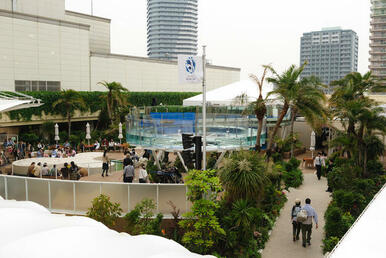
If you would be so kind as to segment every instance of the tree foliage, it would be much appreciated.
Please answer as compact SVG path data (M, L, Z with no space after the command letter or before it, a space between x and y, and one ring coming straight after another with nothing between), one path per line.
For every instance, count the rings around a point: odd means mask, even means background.
M109 227L115 226L116 220L121 214L122 210L119 203L113 203L110 201L110 197L103 194L102 194L92 200L92 207L88 209L87 216L100 222Z

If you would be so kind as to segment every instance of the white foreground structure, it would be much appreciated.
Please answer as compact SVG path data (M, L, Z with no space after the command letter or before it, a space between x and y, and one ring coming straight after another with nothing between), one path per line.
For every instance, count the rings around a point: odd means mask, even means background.
M0 257L14 258L18 257L41 258L56 257L54 258L83 257L103 258L110 257L139 257L160 258L203 257L203 256L192 253L178 243L158 236L148 235L131 236L125 233L119 233L109 229L101 223L86 217L57 215L51 213L46 209L38 204L31 202L7 201L0 197L0 226L2 234L0 234Z
M103 91L104 87L96 84L101 81L118 81L131 91L152 91L156 92L175 91L188 91L201 92L201 84L183 85L178 84L177 62L171 61L165 61L139 57L112 54L110 48L110 19L83 14L65 10L65 0L0 0L0 89L10 91L58 91L62 89L72 89L80 91ZM241 69L208 65L207 89L213 89L239 80Z
M386 227L386 184L374 198L361 215L344 236L328 257L335 258L347 258L345 257L356 258L368 257L375 258L382 258L386 257L385 235Z

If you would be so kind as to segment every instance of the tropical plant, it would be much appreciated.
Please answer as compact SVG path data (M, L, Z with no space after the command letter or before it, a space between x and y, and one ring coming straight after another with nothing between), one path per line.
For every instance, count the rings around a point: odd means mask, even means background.
M377 135L386 133L386 117L382 116L383 109L376 107L377 103L367 97L365 94L370 91L385 90L374 78L370 71L362 76L360 73L355 72L347 75L342 79L331 83L335 86L338 86L332 95L330 101L330 109L334 118L340 120L346 131L338 131L339 137L332 142L336 146L340 146L346 152L348 157L353 158L358 166L362 168L363 176L367 177L367 162L372 159L376 159L383 154L384 149L384 145L377 137ZM371 157L368 153L371 152Z
M110 123L110 124L114 124L112 123L117 120L117 117L119 113L119 108L124 107L128 104L127 98L123 93L128 91L127 88L123 87L120 82L114 82L116 81L111 82L103 81L104 82L100 82L97 84L104 86L108 91L107 95L103 96L106 102L107 112L109 117Z
M153 220L154 212L156 208L156 202L152 199L146 198L136 205L134 209L125 215L125 218L128 224L128 228L129 228L132 234L145 234L162 235L161 224L163 217L161 213L157 214L156 218Z
M113 203L110 201L110 197L103 194L102 194L92 200L92 207L88 209L87 216L100 222L109 227L115 226L116 220L121 214L122 210L119 203Z
M266 106L265 101L262 96L263 85L268 68L269 67L264 67L264 70L262 75L260 79L255 75L251 74L250 77L255 81L258 86L259 90L259 96L257 100L251 103L251 105L258 121L258 128L255 147L256 151L260 152L261 149L260 142L262 130L264 118L266 114L267 110Z
M83 99L80 94L76 91L69 89L71 90L65 90L61 91L60 96L61 97L54 102L53 101L52 108L59 108L63 110L65 110L65 114L67 119L68 125L68 136L72 135L71 134L71 121L72 117L74 114L74 110L79 109L85 109L86 105Z
M223 166L219 171L221 181L226 191L226 198L229 202L240 199L257 201L261 198L265 184L269 181L266 175L266 167L263 158L255 152L247 151L241 151L233 154L223 162Z
M220 238L225 236L225 230L220 226L218 218L216 216L216 210L220 207L216 200L218 192L222 190L219 179L214 170L205 171L191 170L185 180L188 190L187 197L192 203L191 211L184 214L185 219L179 222L180 226L185 230L182 240L189 250L202 254L207 254L213 252L215 245L219 240Z
M278 74L271 66L267 66L269 70L273 73L273 77L267 78L268 82L275 84L275 89L268 94L268 96L273 95L277 95L283 102L283 106L274 128L269 138L267 149L270 152L273 145L273 141L282 122L289 109L291 108L291 135L293 135L293 125L297 114L299 113L303 115L312 126L316 126L318 121L324 117L324 111L323 102L325 98L323 93L320 89L321 83L315 76L301 78L301 75L307 63L305 63L298 68L294 64L281 74ZM291 151L291 156L293 156L293 145Z

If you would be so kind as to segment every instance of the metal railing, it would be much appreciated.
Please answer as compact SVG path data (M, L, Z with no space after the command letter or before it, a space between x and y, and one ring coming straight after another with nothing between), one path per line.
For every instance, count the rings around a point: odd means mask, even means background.
M106 182L77 181L67 180L45 179L4 175L0 175L0 196L3 196L5 200L32 201L38 203L53 212L71 214L84 215L91 206L92 200L100 194L105 194L110 196L112 202L119 202L124 213L128 212L146 197L154 200L156 204L156 211L161 213L168 217L170 216L172 210L168 203L171 200L180 212L180 214L187 212L191 205L186 196L187 188L184 184L150 184Z

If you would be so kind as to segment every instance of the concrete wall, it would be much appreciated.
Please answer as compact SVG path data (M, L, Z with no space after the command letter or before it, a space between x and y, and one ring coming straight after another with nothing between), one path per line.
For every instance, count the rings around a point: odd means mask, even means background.
M66 11L65 14L66 14L65 19L69 21L90 25L90 51L95 52L110 53L110 20L108 19L98 17L70 11Z
M202 84L188 84L180 85L178 82L178 70L176 62L155 60L146 58L117 55L108 55L93 53L91 57L91 90L104 90L104 88L96 83L104 80L109 81L117 81L127 88L131 91L159 91L202 92ZM208 66L207 73L207 90L211 90L240 80L240 69L222 67Z
M0 9L4 9L10 11L27 14L58 19L64 19L65 0L0 0ZM14 10L13 7L17 7Z
M70 88L78 90L89 90L89 27L84 25L44 19L29 16L17 15L0 10L0 84L2 90L15 90L15 80L28 80L32 81L36 80L47 81L61 81L61 88L66 89Z

